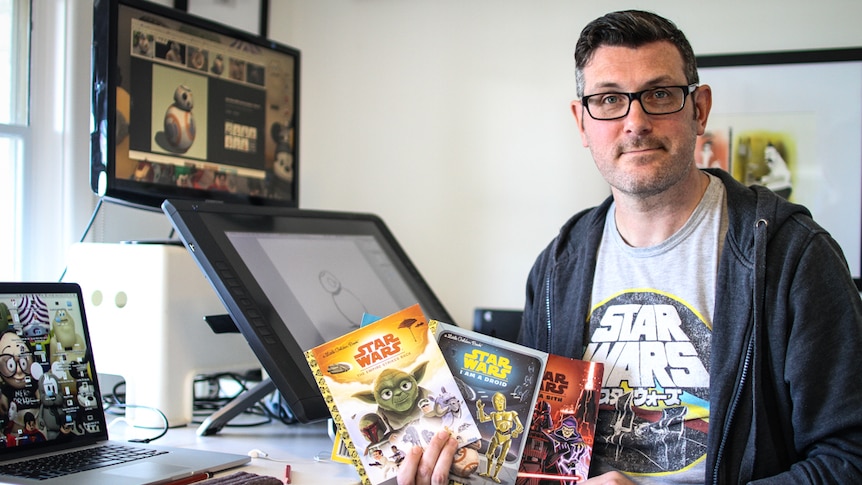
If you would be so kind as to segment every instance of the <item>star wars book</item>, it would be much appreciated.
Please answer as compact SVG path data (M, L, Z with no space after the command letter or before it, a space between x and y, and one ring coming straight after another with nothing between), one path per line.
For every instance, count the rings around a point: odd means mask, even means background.
M395 484L398 466L406 450L416 445L425 447L436 432L446 429L463 447L480 439L479 430L437 344L431 326L417 304L307 351L306 357L317 382L328 404L338 433L364 485Z
M603 364L568 358L550 354L543 376L518 474L517 485L572 484L587 480L594 441L603 371Z
M436 322L436 335L439 346L457 382L461 393L480 430L482 439L464 451L478 456L478 467L461 482L468 484L515 484L527 435L547 357L546 353L442 322Z

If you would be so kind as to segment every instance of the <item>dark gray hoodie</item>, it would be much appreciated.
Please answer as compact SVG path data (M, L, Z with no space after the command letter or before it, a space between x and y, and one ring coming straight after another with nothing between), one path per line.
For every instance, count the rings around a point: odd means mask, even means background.
M806 208L787 202L763 187L745 187L722 170L705 170L721 179L726 188L729 226L718 272L710 356L710 421L704 483L722 484L739 483L777 484L862 483L862 386L856 379L862 376L862 302L839 246L829 234L812 220ZM528 278L524 318L519 337L520 343L556 354L581 358L587 338L591 286L596 266L596 254L611 198L599 206L574 215L537 259Z

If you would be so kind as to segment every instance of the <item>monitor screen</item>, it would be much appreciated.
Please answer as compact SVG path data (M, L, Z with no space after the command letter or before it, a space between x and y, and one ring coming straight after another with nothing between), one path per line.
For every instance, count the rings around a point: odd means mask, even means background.
M297 419L306 422L330 418L329 411L313 379L303 352L358 328L364 313L383 317L418 302L428 318L451 322L451 318L380 218L376 215L229 204L168 200L162 207L193 257L212 284L233 319Z
M227 201L263 205L298 206L298 109L300 53L296 49L173 9L138 0L98 0L94 1L91 163L91 188L96 194L125 204L157 210L165 198Z

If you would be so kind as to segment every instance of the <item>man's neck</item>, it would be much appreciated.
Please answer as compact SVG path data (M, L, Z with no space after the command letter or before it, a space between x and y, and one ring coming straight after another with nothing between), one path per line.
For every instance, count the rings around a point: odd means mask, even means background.
M615 204L616 208L614 217L617 229L625 242L633 247L649 247L663 242L683 227L701 200L709 184L709 176L698 169L692 169L689 175L672 188L660 194L647 197L636 197L614 191Z

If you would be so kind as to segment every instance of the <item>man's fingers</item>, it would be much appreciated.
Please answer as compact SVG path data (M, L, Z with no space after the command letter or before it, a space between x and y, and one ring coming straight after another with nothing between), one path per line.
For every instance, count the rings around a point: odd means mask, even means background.
M405 458L398 469L397 480L398 485L417 485L416 479L418 466L423 454L422 448L418 446L414 446L406 452Z
M444 445L441 450L432 473L431 480L431 485L444 485L448 483L449 475L453 462L455 453L457 449L457 441L447 433L445 437Z
M448 432L443 430L434 435L424 452L420 447L413 447L407 454L399 469L397 479L398 485L443 485L448 483L449 474L457 447L457 442Z

